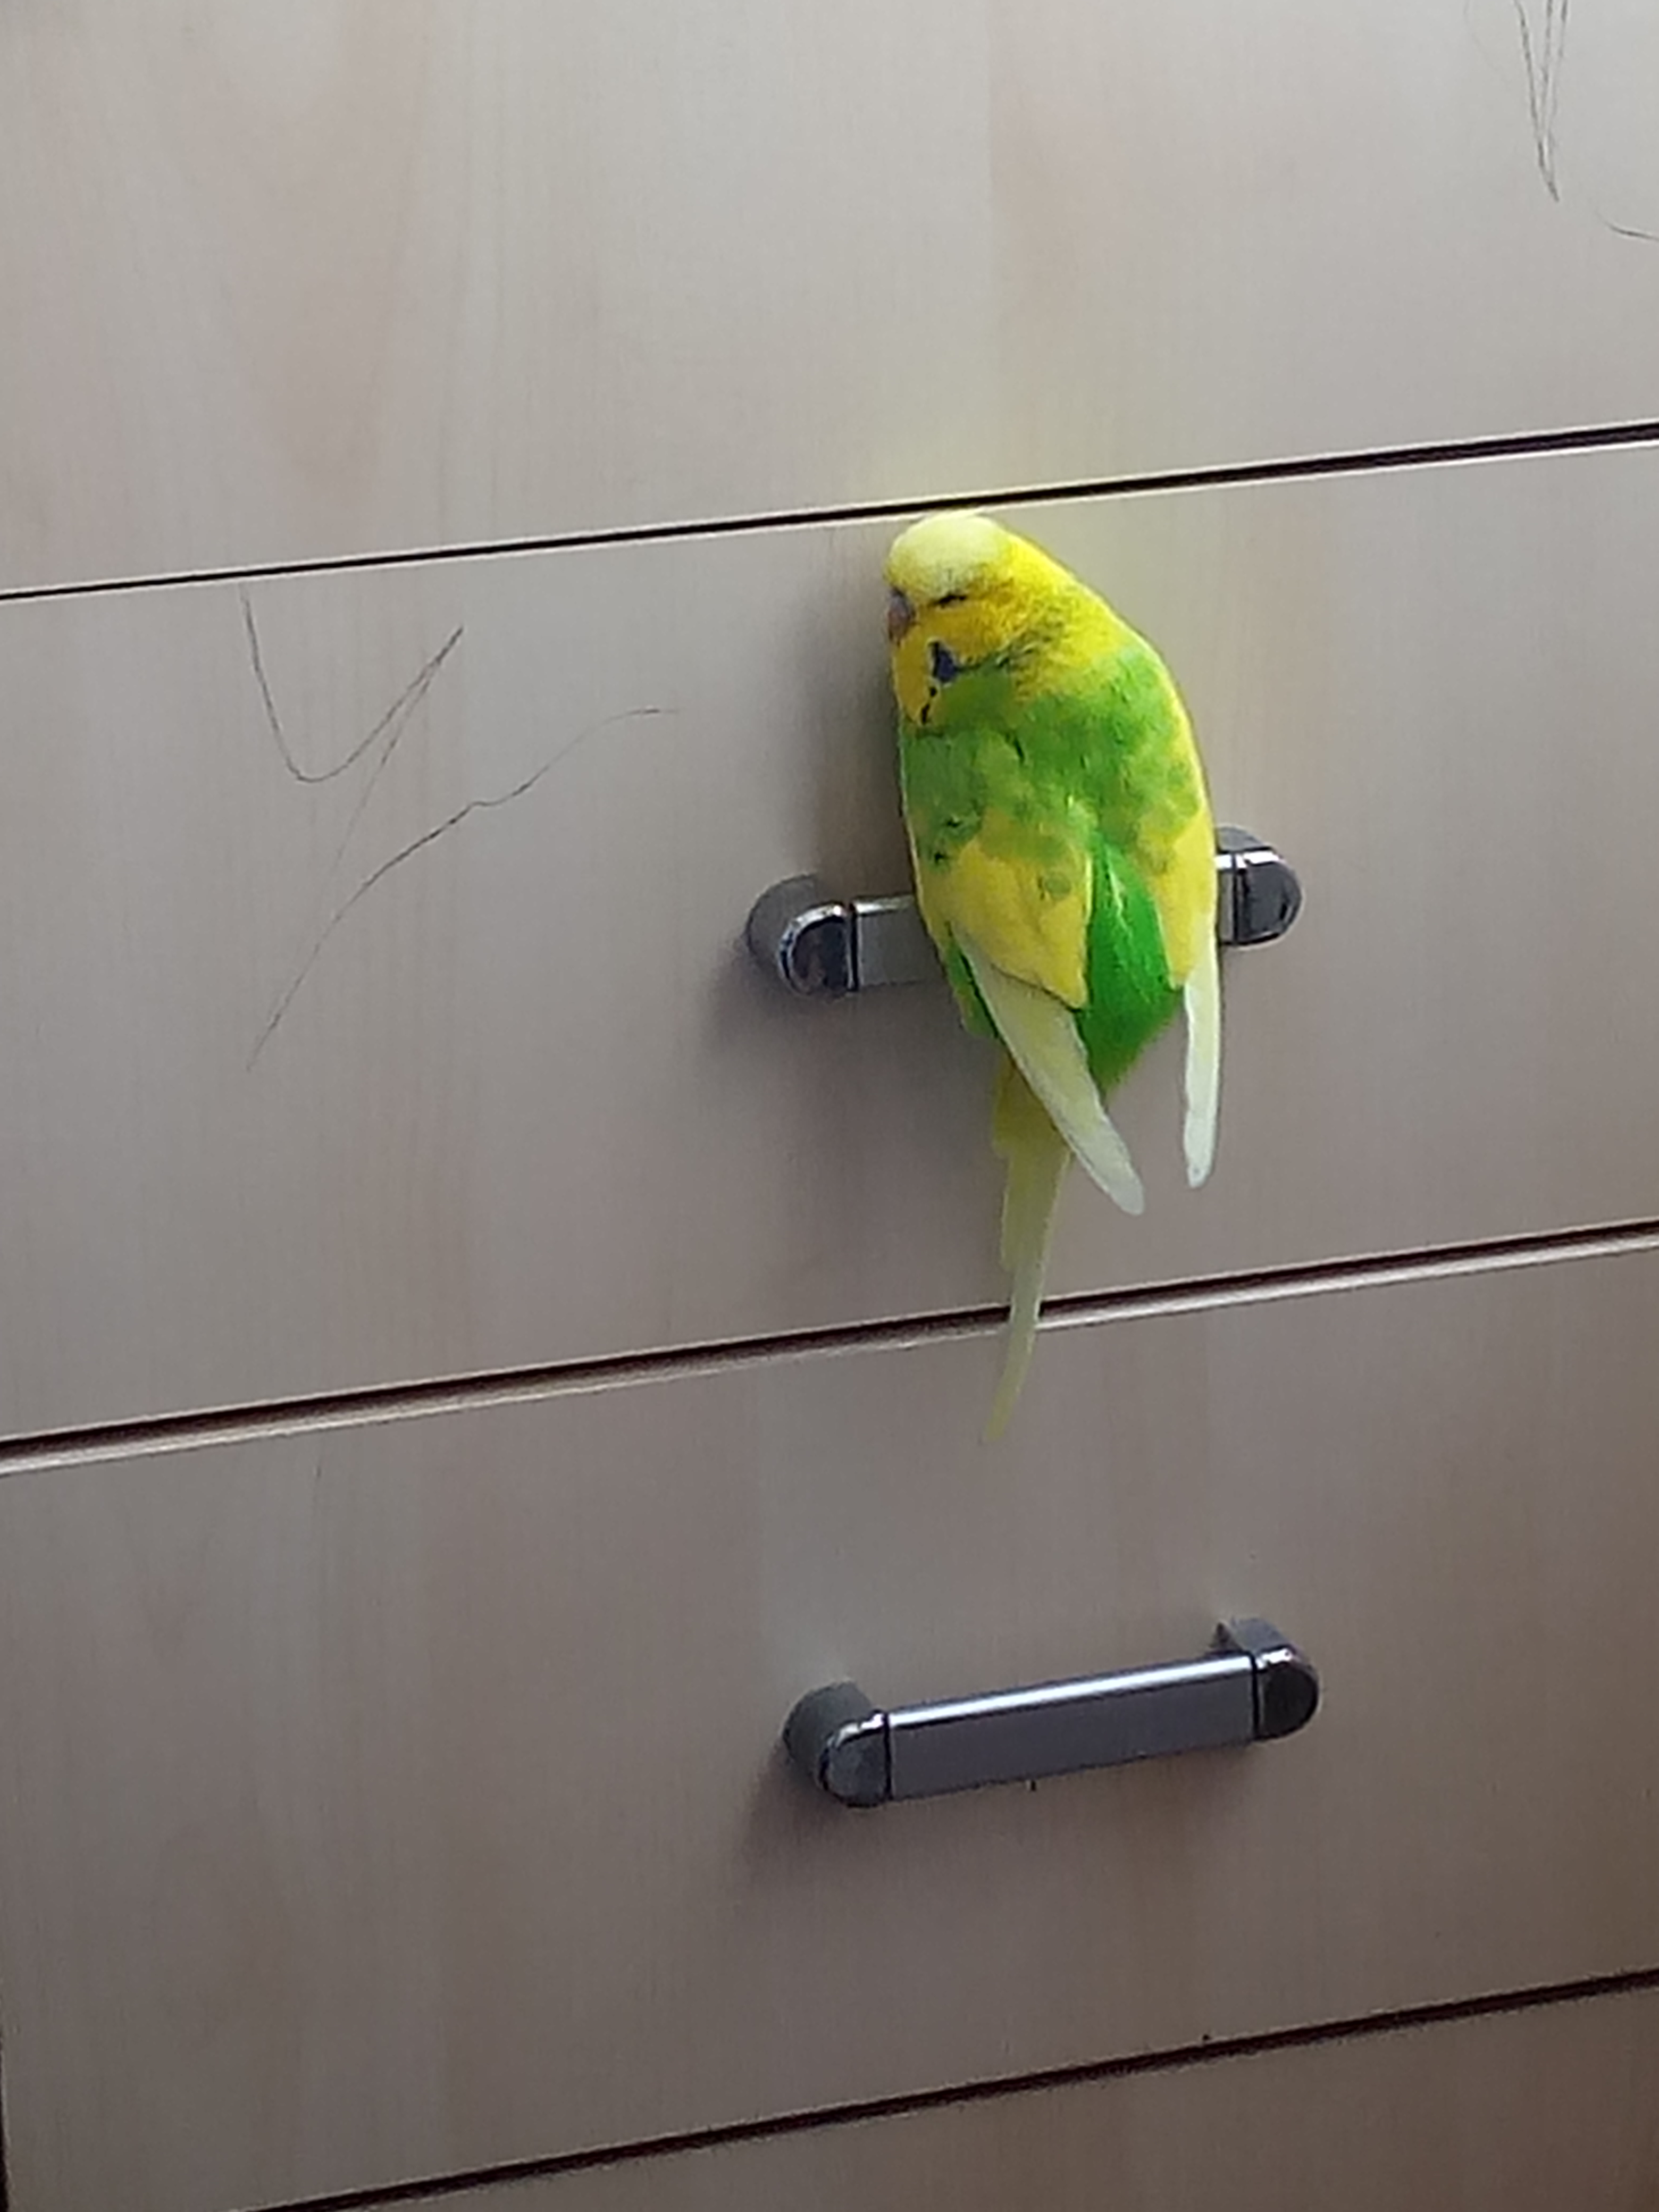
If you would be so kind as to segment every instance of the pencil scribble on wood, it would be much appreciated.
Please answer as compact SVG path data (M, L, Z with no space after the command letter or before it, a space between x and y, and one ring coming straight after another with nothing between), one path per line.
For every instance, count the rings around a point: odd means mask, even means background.
M503 792L472 797L374 866L344 897L331 900L331 892L364 813L407 731L441 671L463 639L465 626L458 623L366 733L331 764L316 769L304 767L289 740L264 664L259 633L250 595L245 586L239 593L249 663L265 724L287 774L301 786L317 787L333 782L367 758L370 761L319 888L324 914L286 984L278 994L253 1043L246 1064L250 1072L278 1029L336 933L361 902L395 871L477 814L501 808L527 796L557 764L601 729L668 711L653 705L626 709L586 726L525 777Z
M1595 107L1600 70L1612 66L1610 54L1592 55L1587 85L1583 70L1583 40L1596 25L1583 27L1583 16L1572 16L1574 0L1508 0L1518 38L1526 87L1529 125L1537 172L1552 201L1564 208L1572 205L1613 235L1641 242L1659 243L1659 230L1635 222L1615 220L1604 212L1601 197L1580 173L1584 163L1564 161L1563 88L1567 80L1567 45L1570 21L1582 25L1575 43L1573 143L1591 150L1604 167L1608 153L1604 117L1591 130L1583 110ZM1627 66L1639 70L1639 58L1632 56ZM1628 178L1620 188L1629 190Z
M1535 156L1539 171L1551 198L1559 203L1561 193L1559 170L1558 119L1570 0L1543 0L1542 17L1535 33L1528 5L1536 9L1538 0L1513 0L1526 75Z

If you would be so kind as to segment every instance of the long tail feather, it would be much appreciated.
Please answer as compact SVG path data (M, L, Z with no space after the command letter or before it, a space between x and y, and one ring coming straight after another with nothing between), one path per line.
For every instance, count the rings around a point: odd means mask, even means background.
M1058 998L1000 969L968 939L957 939L978 988L1006 1049L1064 1139L1093 1181L1125 1212L1139 1215L1145 1208L1144 1191L1124 1141L1108 1115L1089 1066L1084 1045L1069 1008Z
M1196 963L1183 988L1186 1038L1184 1147L1188 1185L1196 1188L1206 1180L1213 1164L1217 1139L1221 1051L1221 1010L1218 954L1213 932L1206 933Z
M995 1442L1005 1432L1029 1370L1039 1316L1058 1197L1071 1155L1066 1141L1012 1059L1004 1059L1000 1074L993 1120L993 1146L1007 1165L1001 1230L1001 1261L1013 1279L1005 1359L986 1432L988 1442Z

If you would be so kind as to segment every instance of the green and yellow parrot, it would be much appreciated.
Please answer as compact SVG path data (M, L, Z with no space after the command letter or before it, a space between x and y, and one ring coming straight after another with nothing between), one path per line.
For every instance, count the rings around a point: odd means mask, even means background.
M1182 1006L1187 1031L1184 1140L1188 1182L1200 1185L1213 1164L1218 1101L1220 1036L1214 832L1201 764L1184 707L1160 656L1094 592L1040 549L984 515L947 512L915 523L895 541L886 562L892 681L899 710L901 782L919 905L969 1026L1004 1047L994 1114L994 1146L1006 1164L1001 1257L1013 1280L1008 1349L989 1426L994 1437L1006 1425L1030 1363L1059 1190L1071 1156L1125 1212L1143 1211L1143 1187L1104 1102L1148 1043Z

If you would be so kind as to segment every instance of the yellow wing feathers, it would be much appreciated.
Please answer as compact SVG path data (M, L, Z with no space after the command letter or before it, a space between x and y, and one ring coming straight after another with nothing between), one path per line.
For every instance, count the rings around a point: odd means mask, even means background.
M1213 940L1215 928L1216 873L1214 830L1185 712L1174 702L1179 722L1170 741L1189 757L1196 803L1168 830L1159 823L1146 824L1137 850L1158 916L1171 981L1180 988L1192 973L1206 943Z
M1029 857L997 850L997 823L989 817L981 835L965 842L946 867L930 871L925 919L945 927L957 941L973 940L1004 973L1048 993L1069 1008L1080 1008L1087 1000L1087 937L1091 889L1088 855L1077 849L1048 866L1033 866Z

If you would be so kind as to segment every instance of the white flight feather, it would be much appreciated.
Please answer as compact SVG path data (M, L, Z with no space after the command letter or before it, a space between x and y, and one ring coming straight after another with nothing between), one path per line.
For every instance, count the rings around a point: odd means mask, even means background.
M1093 1079L1071 1009L1053 995L999 969L970 939L958 936L957 941L987 1008L1009 1053L1086 1173L1126 1213L1139 1214L1145 1210L1144 1190L1123 1139L1109 1116Z

